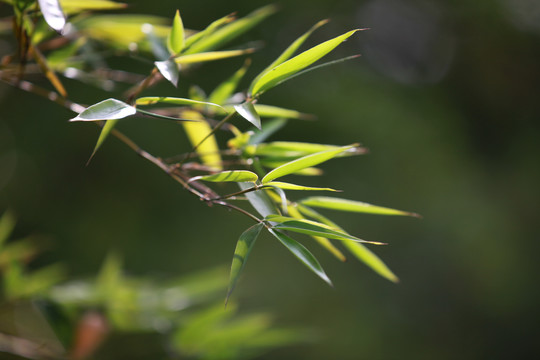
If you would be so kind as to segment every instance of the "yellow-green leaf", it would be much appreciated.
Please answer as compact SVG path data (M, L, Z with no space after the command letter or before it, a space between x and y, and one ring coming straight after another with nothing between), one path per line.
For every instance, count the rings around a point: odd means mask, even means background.
M244 170L231 170L229 171L223 171L215 174L209 175L198 176L194 177L189 180L190 182L194 181L201 180L212 182L255 182L258 180L258 176L254 173L250 171Z
M208 166L217 170L221 170L222 168L218 144L214 135L207 137L212 131L212 128L199 112L191 110L185 110L180 114L183 118L191 120L198 120L193 122L182 122L182 125L193 147L197 146L196 152L200 156L203 163Z
M262 183L265 184L277 178L293 173L302 169L314 166L331 159L335 157L344 151L354 148L357 145L350 145L333 150L329 150L305 156L287 163L271 171L262 178Z
M418 214L384 207L373 205L367 203L351 200L320 196L322 197L310 197L299 201L303 204L308 206L342 211L366 213L382 215L396 215L420 217Z
M283 80L304 69L331 51L341 43L359 30L352 30L342 35L327 41L312 48L271 69L258 79L252 86L252 94L256 96L264 92L273 87Z
M63 9L66 14L71 14L76 13L87 10L112 10L116 9L125 8L128 4L107 0L60 0Z
M237 88L238 84L243 77L247 70L250 64L249 58L240 69L235 72L232 76L215 88L213 92L209 96L208 101L221 105L225 103L234 92Z
M203 30L196 33L186 38L185 41L184 48L187 49L200 40L213 33L218 29L227 24L235 20L235 16L233 14L229 14L213 22Z
M8 210L4 212L4 213L0 219L0 249L1 251L3 245L9 237L11 234L15 226L15 217L12 212Z
M184 65L188 64L204 62L219 60L232 57L240 56L246 54L252 53L256 50L253 48L246 49L235 50L217 51L213 51L184 55L175 58L174 61L178 64Z
M265 186L267 186L276 187L285 190L295 190L316 191L331 191L335 192L341 190L336 190L331 188L311 187L293 184L284 182L271 181L265 184Z
M99 149L110 133L115 126L118 121L119 120L107 120L103 126L96 144L92 153L88 161L88 164L94 156L98 149Z
M174 18L172 27L168 37L168 41L167 42L169 50L173 55L181 52L184 47L185 39L184 28L182 20L179 11L177 10Z
M195 100L185 98L169 97L143 97L136 99L136 106L142 106L158 104L193 106L201 105L218 107L219 108L223 108L219 105L214 103Z

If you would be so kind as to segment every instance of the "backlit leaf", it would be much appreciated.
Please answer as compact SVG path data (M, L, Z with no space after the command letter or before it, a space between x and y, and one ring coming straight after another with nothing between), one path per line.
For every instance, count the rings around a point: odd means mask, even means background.
M255 109L254 105L250 102L244 102L243 104L237 105L234 106L235 110L244 118L247 120L259 129L261 129L261 120Z
M178 66L174 60L165 60L163 61L158 61L154 62L154 64L164 78L170 82L177 88L180 74Z
M265 186L267 186L276 187L285 190L297 190L316 191L340 191L331 188L311 187L299 185L288 183L282 182L272 181L265 184Z
M261 180L263 184L265 184L275 179L295 172L302 169L314 166L331 159L335 157L339 154L355 147L355 145L350 145L333 150L325 151L305 156L287 163L271 171Z
M119 120L106 120L104 126L103 126L96 144L92 153L88 161L88 164L94 156L97 151L101 146L108 136L118 121Z
M175 63L182 65L196 63L212 61L219 60L232 57L240 56L246 54L252 53L256 50L252 48L236 50L217 51L213 51L184 55L174 58Z
M234 14L229 14L213 22L203 30L196 33L186 38L185 41L184 48L187 49L200 40L213 33L220 28L226 24L231 22L235 20Z
M213 106L221 108L221 106L213 103L189 99L185 98L169 97L143 97L136 99L136 106L142 106L158 104L178 105L193 106L202 105L209 106Z
M254 225L245 231L240 237L237 243L234 254L231 268L229 284L226 300L227 302L231 294L234 289L237 282L240 274L244 267L250 253L261 230L264 226L263 222L258 224Z
M125 8L128 4L107 0L59 0L62 8L66 14L71 14L80 12L86 10L109 10Z
M111 98L90 106L80 113L79 115L69 121L86 121L109 120L121 119L136 114L136 108L116 99Z
M244 170L232 170L228 171L223 171L219 173L210 175L197 176L190 179L189 182L194 181L201 180L213 182L254 182L258 180L258 176L254 173L250 171Z
M301 244L280 231L272 229L269 229L269 232L275 237L305 265L309 269L330 285L332 286L332 283L324 271L317 259Z
M44 18L48 25L53 29L58 32L62 32L66 23L66 19L64 13L60 4L59 0L38 0L39 5Z
M304 69L331 51L341 43L359 30L352 30L342 35L327 41L312 48L275 67L268 71L253 84L252 90L252 94L256 96L273 87L283 80Z
M171 54L177 54L181 52L184 47L185 40L184 39L185 35L184 32L184 28L183 23L179 11L177 10L174 18L172 27L168 37L168 42L167 42L169 50L170 50Z
M382 215L399 215L419 217L419 215L414 213L373 205L367 203L344 199L329 197L322 197L311 197L301 200L300 202L305 205L314 207L330 209L342 211L366 213Z
M192 146L197 146L196 152L200 156L203 163L208 166L217 170L222 170L221 158L217 141L214 135L207 137L212 131L212 128L202 115L199 112L191 110L183 110L181 114L183 118L198 121L188 122L182 122L182 125L187 135Z
M243 77L251 61L247 60L242 67L238 70L229 78L221 84L215 88L215 89L209 96L208 101L218 104L224 104L234 92L237 88L238 84Z
M335 150L340 149L340 146L332 145L298 142L276 141L274 142L260 144L255 147L250 147L246 149L246 152L252 156L254 155L259 156L266 156L274 158L280 158L284 159L297 158L308 155L324 151ZM337 157L349 156L354 155L363 154L367 151L361 147L356 147L341 153L336 156Z

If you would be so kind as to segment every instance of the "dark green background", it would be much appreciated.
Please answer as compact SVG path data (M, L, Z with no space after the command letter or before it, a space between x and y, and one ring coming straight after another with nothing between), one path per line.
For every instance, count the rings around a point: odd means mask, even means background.
M337 160L324 166L328 175L320 179L298 179L302 183L345 189L344 197L421 213L424 219L331 214L346 230L363 238L391 243L375 249L402 280L397 286L381 278L352 258L343 265L316 247L311 247L336 285L332 289L309 272L273 239L265 235L258 241L236 293L242 311L267 310L274 314L279 325L299 325L317 330L313 343L274 351L267 359L500 359L532 357L538 350L538 286L540 150L540 17L533 18L540 7L534 0L374 1L282 1L281 11L243 38L264 40L266 46L254 56L251 76L268 64L284 47L322 17L333 21L313 35L310 46L356 27L371 27L345 42L330 58L362 53L362 58L301 77L269 92L263 102L317 114L317 122L293 122L273 139L347 144L359 141L371 149L370 155ZM19 219L18 234L38 233L49 236L52 247L41 262L62 261L74 276L94 275L105 255L113 248L123 255L127 272L137 275L172 276L230 262L237 237L250 223L247 219L219 208L208 208L117 141L109 140L88 167L84 166L97 137L97 127L67 121L73 114L45 100L0 84L0 209L13 208ZM264 2L199 0L195 1L132 1L131 12L171 16L179 6L186 27L200 29L214 19L236 10L243 16ZM151 151L168 157L187 148L181 129L168 123L137 120L120 127ZM208 92L243 62L237 59L204 66L184 81L198 83ZM109 95L66 79L73 101L95 103ZM184 96L170 87L170 95Z

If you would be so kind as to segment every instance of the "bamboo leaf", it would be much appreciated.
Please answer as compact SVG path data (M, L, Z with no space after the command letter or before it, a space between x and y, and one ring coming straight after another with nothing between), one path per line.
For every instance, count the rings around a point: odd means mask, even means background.
M334 150L324 151L302 157L287 163L271 171L261 180L262 184L265 184L275 179L295 172L302 169L314 166L331 159L335 157L339 154L350 149L352 149L357 145L351 145L343 147Z
M293 184L284 182L271 181L267 183L264 186L276 187L285 190L294 190L315 191L331 191L335 192L341 190L336 190L331 188L311 187Z
M261 128L261 120L255 109L254 105L250 102L244 102L243 104L237 105L234 106L235 110L244 118L247 120L255 126L260 130Z
M182 125L192 146L197 146L196 152L200 156L203 163L208 166L217 170L222 170L221 158L217 141L214 135L208 136L212 131L212 128L202 115L199 112L191 110L184 110L181 114L185 119L198 120L193 122L182 122Z
M184 36L185 38L183 23L178 10L177 10L174 18L172 27L168 37L168 41L167 42L169 50L173 55L181 52L184 47L185 41Z
M396 215L420 217L418 214L374 205L362 202L344 199L320 196L322 197L311 197L301 200L300 203L308 206L342 211L366 213L381 215Z
M128 4L107 0L60 0L60 3L65 13L68 14L78 13L87 10L109 10L125 8Z
M326 274L318 261L303 245L281 232L273 229L269 229L269 232L275 237L305 265L309 269L330 285L333 286L331 281Z
M229 171L223 171L219 173L210 175L197 176L190 179L189 182L201 180L212 182L256 182L258 179L258 175L250 171L244 170L231 170Z
M59 0L38 0L39 5L44 18L48 25L53 29L58 32L62 32L66 23L66 18L61 6Z
M116 99L111 98L88 107L77 116L69 121L86 121L109 120L121 119L136 114L136 108Z
M0 250L3 250L3 244L7 241L15 227L15 217L11 211L7 210L3 214L0 218Z
M225 303L227 303L229 298L231 294L234 289L237 282L240 274L244 267L250 253L260 232L264 225L263 223L259 223L254 225L241 234L236 246L231 267L230 277L228 290Z
M297 39L275 60L266 68L255 78L250 86L248 93L252 93L252 88L255 83L264 75L275 67L279 65L289 59L307 39L315 30L329 22L327 19L317 22L310 30L309 30Z
M158 61L154 62L154 64L164 78L170 82L177 88L180 74L178 66L174 60L165 60L163 61Z
M209 35L213 33L218 29L227 24L235 20L235 16L233 14L229 14L213 22L203 30L196 33L186 38L185 40L184 49L188 49L194 44Z
M319 176L323 174L323 172L321 169L313 167L307 167L309 168L304 168L296 171L290 174L305 176ZM288 162L273 160L275 159L261 159L260 161L261 165L262 165L268 168L276 168L283 165Z
M96 144L92 153L87 163L87 166L90 161L91 161L98 149L99 149L110 133L115 126L118 121L119 120L107 120L103 126Z
M209 96L208 101L218 104L224 104L234 92L237 88L238 84L243 77L247 70L250 64L249 58L240 69L236 71L233 75L221 84L215 88L215 89Z
M317 236L339 240L349 240L357 242L368 243L378 245L384 245L383 243L377 242L366 241L353 236L322 223L303 219L298 219L276 215L270 215L265 218L269 221L279 223L273 226L273 228L281 230L286 230L300 233L313 236Z
M211 102L207 102L196 100L189 99L185 98L169 97L143 97L136 99L136 106L144 106L158 104L180 105L191 106L203 105L208 106L212 106L224 109L219 105Z
M184 55L174 58L175 63L182 65L196 63L212 61L219 60L227 58L239 56L255 52L255 48L249 48L247 49L234 50L218 51L213 51Z
M278 158L285 159L297 158L308 155L324 151L335 150L342 148L339 146L322 144L298 142L276 141L274 142L260 144L255 147L251 147L245 150L252 156L263 156L270 157L274 159ZM340 153L337 157L356 155L365 153L367 149L360 147L356 147L345 152Z
M284 127L288 120L281 118L272 119L262 124L262 129L254 131L254 133L249 139L248 144L252 145L256 145L261 143L269 137Z
M255 210L262 216L265 217L271 214L279 214L279 211L272 200L269 197L266 191L253 191L245 194L246 197ZM253 187L253 183L249 182L243 182L238 184L241 190L245 190Z
M342 42L359 30L352 30L342 35L327 41L312 48L271 69L257 80L252 87L252 94L256 96L266 91L285 79L304 69L330 52Z

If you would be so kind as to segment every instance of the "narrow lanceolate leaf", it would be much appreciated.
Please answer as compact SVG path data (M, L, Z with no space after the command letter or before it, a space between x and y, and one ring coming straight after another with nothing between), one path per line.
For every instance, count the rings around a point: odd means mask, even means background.
M62 0L61 3L63 9L66 14L78 13L85 10L110 10L124 8L128 5L126 4L108 0Z
M342 42L359 30L352 30L342 35L327 41L312 48L271 69L258 79L253 85L252 90L252 94L257 95L266 91L285 79L304 69L313 63L318 60L338 46Z
M231 294L234 289L237 282L240 274L244 267L250 253L260 232L263 227L263 223L259 223L254 225L245 231L240 237L237 243L235 250L231 268L229 284L226 300L226 304Z
M120 119L136 114L136 108L116 99L111 98L88 107L77 116L69 121L87 121L110 120Z
M238 84L243 77L247 70L250 64L249 58L240 69L236 71L233 75L218 86L215 89L209 96L208 101L218 104L225 104L237 88Z
M331 191L335 192L341 190L336 190L331 188L311 187L299 185L283 182L272 181L267 183L266 182L265 186L276 187L285 190L294 190L315 191Z
M107 120L103 126L96 144L92 153L87 163L88 164L94 156L97 151L101 146L108 136L118 121L119 120Z
M249 154L259 156L265 156L273 158L297 158L308 155L324 151L335 150L340 149L340 146L322 144L298 142L276 141L274 142L260 144L255 147L248 147L246 150ZM337 157L357 155L366 153L366 149L361 147L355 147L339 154Z
M136 99L136 105L141 106L160 104L176 105L185 106L195 106L199 105L212 106L222 108L220 105L214 103L195 100L185 98L169 97L143 97Z
M184 48L187 49L197 42L209 35L213 34L216 30L229 23L235 20L235 16L233 14L229 14L213 22L203 30L196 33L186 38L185 41Z
M61 6L59 0L38 0L39 5L44 18L48 25L53 29L58 32L62 32L66 23L66 18L64 14Z
M214 49L225 45L233 39L248 31L267 17L276 11L276 7L273 5L269 5L256 10L245 17L232 22L214 31L207 34L193 44L192 44L190 48L186 50L186 54L193 54Z
M269 229L269 232L275 237L290 251L309 269L330 285L332 286L332 282L328 277L318 261L303 245L281 232L277 230L273 229Z
M183 23L178 10L177 10L174 18L172 27L168 37L168 47L170 51L173 55L181 52L184 47L185 40L184 39L184 28Z
M255 109L261 118L269 118L267 117L275 118L296 119L309 120L314 118L312 115L299 112L299 111L273 106L261 104L254 104ZM229 110L234 107L234 104L229 106L224 107Z
M329 22L327 19L320 21L316 24L309 30L293 42L285 51L256 77L251 84L248 92L252 94L252 86L264 75L269 71L275 67L279 65L289 59L307 39L315 30Z
M265 184L277 178L293 173L302 169L314 166L331 159L335 157L344 151L354 148L357 145L350 145L333 150L325 151L305 156L287 163L269 172L262 180L262 184Z
M197 120L196 122L182 122L182 125L192 146L197 147L196 151L205 165L218 170L222 170L222 163L218 145L214 135L207 136L212 133L212 128L202 115L199 112L191 110L182 110L181 115L184 119Z
M299 201L303 204L308 206L342 211L366 213L382 215L396 215L420 217L418 214L374 205L362 202L344 199L320 196L322 197L310 197Z
M284 127L288 120L281 118L275 118L265 122L262 126L262 129L254 132L254 133L249 139L248 144L255 145L259 144L263 142L272 135Z
M174 58L174 61L178 64L183 65L197 63L219 60L232 57L241 56L241 55L253 53L256 50L253 48L247 48L249 49L233 50L217 51L213 51L198 53L194 54L184 55Z
M309 168L304 168L296 171L291 174L297 175L306 176L319 176L323 174L323 172L321 169L313 167L307 167ZM285 164L287 162L279 161L275 161L272 159L261 159L260 161L261 165L262 165L267 168L276 168Z
M342 243L355 257L381 276L391 281L396 282L400 281L398 278L381 259L369 249L361 243L350 241L343 241ZM339 226L327 218L308 207L300 204L297 204L297 209L303 214L319 221L327 225L343 231Z
M304 234L313 236L317 236L339 240L347 240L378 245L384 245L383 243L366 241L329 226L322 223L303 219L298 219L276 215L270 215L265 218L269 221L279 223L273 226L273 228L281 230L286 230Z
M254 105L250 102L244 102L243 104L237 105L234 106L235 110L244 118L254 125L255 126L260 130L261 128L261 121L260 117L255 109Z
M265 217L272 214L279 214L279 211L276 206L274 202L271 200L266 191L254 191L244 194L252 206L261 216ZM253 187L253 183L249 182L243 182L238 184L241 190L249 189Z
M230 171L222 171L222 172L210 175L198 176L194 177L189 180L190 182L194 181L201 180L212 182L255 182L258 180L258 176L254 173L250 171L244 170L232 170Z
M154 62L154 64L164 78L170 82L177 88L180 74L178 66L174 60L165 60L163 61L158 61Z

